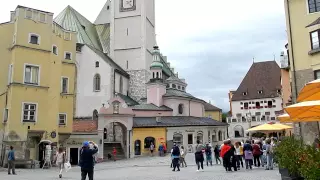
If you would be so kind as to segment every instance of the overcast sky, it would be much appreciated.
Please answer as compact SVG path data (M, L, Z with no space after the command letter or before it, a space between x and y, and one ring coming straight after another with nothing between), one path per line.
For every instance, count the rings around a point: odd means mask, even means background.
M167 56L172 65L179 73L179 77L185 78L188 84L187 91L198 97L211 102L225 111L229 111L228 96L228 90L236 90L252 63L253 56L256 61L274 60L274 55L278 61L280 53L283 49L286 42L286 31L284 13L284 6L282 0L176 0L156 0L156 21L157 41L162 53ZM71 5L75 9L93 22L107 0L100 0L87 1L79 0L57 0L53 1L35 0L11 0L4 3L0 6L0 22L4 22L9 20L10 11L15 9L17 5L21 5L52 12L56 15L64 9L67 5Z

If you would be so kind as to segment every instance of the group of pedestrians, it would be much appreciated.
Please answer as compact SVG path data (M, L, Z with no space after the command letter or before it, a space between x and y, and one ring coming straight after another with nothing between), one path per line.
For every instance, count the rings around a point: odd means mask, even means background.
M221 145L221 150L220 155L223 159L223 164L226 171L232 171L232 169L235 171L240 170L240 165L243 169L244 165L243 160L245 161L245 169L252 169L253 165L257 167L263 166L262 167L266 166L266 170L273 170L273 149L276 144L276 139L273 138L269 139L260 138L262 139L251 140L253 141L248 140L244 143L240 142L236 142L232 144L231 140L226 140L222 146Z

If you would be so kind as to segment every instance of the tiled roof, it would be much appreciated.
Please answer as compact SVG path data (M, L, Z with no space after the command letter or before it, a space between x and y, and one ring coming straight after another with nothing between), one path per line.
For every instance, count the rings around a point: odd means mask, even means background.
M205 103L204 105L205 111L221 111L221 109L209 103Z
M310 27L315 25L320 24L320 17L318 18L310 24L305 27Z
M160 118L160 122L157 122L155 117L134 117L133 120L133 127L175 127L194 126L226 126L229 124L214 120L210 118L202 117L180 116L164 116Z
M98 123L97 125L97 120L87 119L89 120L75 119L73 121L73 132L90 132L97 131Z
M197 98L190 94L186 92L180 90L169 88L166 90L166 94L164 94L164 97L182 97L196 100L204 102L206 102L202 100L198 98Z
M125 101L128 106L132 106L139 105L139 103L134 100L130 97L122 94L120 93L116 94L123 100Z
M274 61L266 61L264 62L259 62L253 63L237 90L234 93L232 97L232 101L247 100L252 99L271 98L278 97L279 95L277 91L277 90L281 89L281 72L280 68L276 62ZM261 90L262 90L262 95L257 92ZM243 95L244 92L248 93L246 94L248 95Z
M165 105L159 107L151 103L152 104L142 104L136 105L131 108L134 110L142 110L149 111L147 110L152 111L172 111L172 109L166 106L163 106Z
M54 18L54 21L65 29L78 32L77 37L77 42L80 43L90 45L101 51L102 51L102 48L98 40L98 35L94 24L93 24L87 19L74 9L70 6L67 6L63 11Z

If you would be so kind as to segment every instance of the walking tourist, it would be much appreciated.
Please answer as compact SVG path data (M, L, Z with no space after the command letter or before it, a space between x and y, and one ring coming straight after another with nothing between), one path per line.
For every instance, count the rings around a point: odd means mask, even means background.
M177 167L177 171L180 171L180 161L179 163L180 155L180 150L178 146L176 145L175 144L172 150L172 158L173 170L171 171L175 171Z
M81 169L81 180L86 180L87 175L89 179L89 180L93 180L94 172L94 157L93 155L98 152L98 146L93 142L89 142L87 141L83 143L83 146L80 152L80 162L79 162ZM93 149L90 149L90 143L93 144Z
M164 156L164 151L163 146L161 143L158 148L159 154L160 157Z
M253 161L253 149L250 143L250 140L247 140L243 147L244 155L245 159L246 169L250 168L251 169L252 169Z
M266 170L273 170L273 146L271 144L271 140L269 139L267 140L266 141L266 162L267 162L266 166Z
M187 153L184 149L184 146L181 146L180 151L180 161L181 167L187 167L186 160L185 162L185 157Z
M197 171L200 171L200 166L202 171L203 171L203 164L204 158L202 150L203 150L203 145L201 145L199 140L197 140L197 144L195 150L196 148L195 156L195 160L198 168Z
M216 164L218 164L218 161L220 165L221 163L220 154L220 150L219 145L216 145L214 149Z
M208 167L210 162L211 167L212 165L212 153L211 146L208 145L210 144L206 144L205 152L206 154L206 163Z
M237 165L238 170L240 170L240 163L242 168L244 167L243 164L243 147L241 146L241 142L236 142L235 145L235 153Z
M8 153L8 175L9 175L11 174L11 170L13 175L16 175L15 170L15 155L13 146L10 146L10 149Z
M56 154L56 164L59 169L59 178L62 178L62 173L64 166L65 161L66 163L65 153L62 147L59 147L58 152Z
M227 172L228 171L232 171L232 166L234 169L234 171L237 171L236 164L235 155L234 157L235 151L235 149L233 145L232 145L230 140L226 140L225 142L224 140L224 144L221 149L221 156L223 159L223 164Z
M151 156L153 156L153 152L155 147L152 141L150 145L150 150Z
M254 165L256 167L260 167L260 162L261 150L259 145L259 141L257 140L256 140L253 145L252 147L253 149Z

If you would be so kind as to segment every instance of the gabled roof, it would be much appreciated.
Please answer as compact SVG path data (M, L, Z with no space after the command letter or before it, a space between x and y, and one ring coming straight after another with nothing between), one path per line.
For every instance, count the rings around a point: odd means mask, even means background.
M281 72L280 68L276 62L274 61L267 61L263 62L257 62L253 63L237 90L234 93L232 97L232 101L247 100L251 99L272 98L277 97L279 96L277 90L281 90ZM257 93L260 90L262 90L262 94ZM246 94L248 95L243 95L244 92L248 93Z
M78 43L90 45L101 51L102 51L102 48L98 40L98 36L97 32L93 23L92 23L78 12L70 6L67 6L63 11L54 18L54 21L65 29L67 30L74 31L78 32L77 37L77 41Z
M195 126L227 126L228 124L226 123L211 119L212 118L202 117L182 116L162 116L160 122L156 122L156 117L134 117L133 120L133 127L176 127Z
M151 103L149 104L141 104L133 106L132 109L135 110L151 111L172 111L172 109L164 105L159 107Z
M181 97L195 100L202 101L204 103L206 102L201 99L197 98L190 94L186 92L180 90L169 88L168 89L167 87L166 92L163 96L164 97Z
M220 111L223 110L209 103L205 103L204 105L205 111Z

